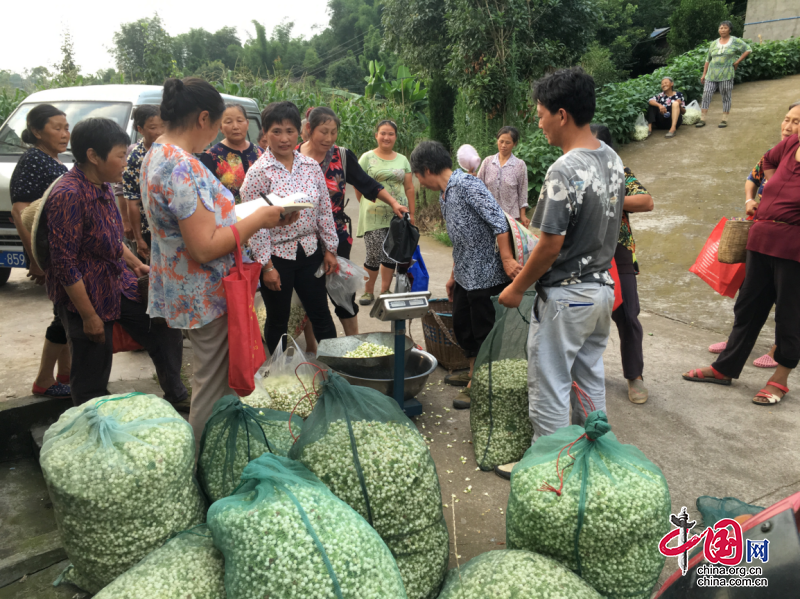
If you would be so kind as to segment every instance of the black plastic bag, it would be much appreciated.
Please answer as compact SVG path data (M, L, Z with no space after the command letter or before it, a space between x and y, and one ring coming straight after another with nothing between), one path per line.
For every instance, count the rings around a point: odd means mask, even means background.
M420 234L419 229L410 222L410 218L407 212L403 218L393 217L383 247L385 255L394 262L401 264L405 264L411 261L418 244Z

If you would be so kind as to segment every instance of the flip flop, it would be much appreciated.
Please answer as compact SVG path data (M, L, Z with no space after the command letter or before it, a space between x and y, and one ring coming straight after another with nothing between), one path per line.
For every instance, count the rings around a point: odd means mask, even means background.
M699 121L695 124L696 129L697 128L700 128L705 126L706 125L705 121L701 121L703 120Z
M670 132L665 135L665 138L673 138L676 136L676 132Z
M789 388L774 382L769 382L764 386L766 387L757 393L752 401L758 405L771 405L778 404L785 395L789 393ZM767 391L767 387L771 386L783 392L784 396L780 397ZM759 397L767 400L766 402L756 401Z
M753 365L759 368L772 369L776 368L779 364L768 354L766 354L755 360L754 359Z
M708 352L715 354L721 354L725 350L727 346L727 341L713 344L708 348Z
M730 379L727 379L712 366L711 368L714 376L714 378L709 378L704 375L700 369L693 369L689 371L688 375L682 375L684 379L689 381L716 384L727 386L730 386L732 382Z
M722 120L718 126L718 128L726 128L727 126L727 122L723 120L723 122Z

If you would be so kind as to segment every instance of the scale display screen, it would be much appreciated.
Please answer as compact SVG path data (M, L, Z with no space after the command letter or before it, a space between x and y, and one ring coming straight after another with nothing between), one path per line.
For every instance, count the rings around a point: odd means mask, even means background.
M416 298L418 299L395 301L388 301L389 309L398 309L416 307L423 307L427 305L427 300L423 298Z

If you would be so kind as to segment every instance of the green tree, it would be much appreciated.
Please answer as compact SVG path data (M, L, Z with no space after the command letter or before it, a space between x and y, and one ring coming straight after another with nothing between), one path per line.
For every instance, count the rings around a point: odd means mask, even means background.
M110 51L114 57L118 69L129 81L161 85L167 77L177 74L177 62L173 60L171 40L159 16L156 13L153 17L140 19L134 22L122 24L119 31L114 34L114 46Z
M618 70L612 58L611 50L607 47L595 41L590 46L586 53L581 57L580 64L583 69L594 78L595 85L598 89L607 83L620 81L624 79L624 73Z
M329 85L333 87L345 89L353 93L363 94L364 90L364 73L358 63L354 55L351 54L330 65L327 70L327 80Z
M670 18L670 30L667 37L672 54L681 54L694 48L702 42L712 40L718 37L718 27L720 22L724 20L734 21L734 35L741 35L740 20L732 16L731 7L722 0L681 0L680 4Z
M62 56L61 61L54 66L55 74L55 78L60 86L67 86L72 85L79 75L80 67L76 65L74 57L74 46L71 35L68 29L65 29L62 34L62 41L60 49Z

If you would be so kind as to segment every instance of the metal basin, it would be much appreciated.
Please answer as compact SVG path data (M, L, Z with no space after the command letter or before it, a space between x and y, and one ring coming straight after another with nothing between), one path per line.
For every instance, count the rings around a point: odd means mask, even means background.
M395 335L391 332L381 332L363 334L324 340L319 343L317 359L324 363L337 372L345 372L353 376L389 378L393 376L395 355L371 358L343 358L345 354L357 348L363 343L367 342L385 346L394 349ZM407 335L405 341L405 363L409 363L410 353L415 344Z
M404 400L412 399L422 392L430 375L438 367L438 362L434 356L422 350L412 349L405 363ZM364 378L350 374L340 370L336 372L352 384L371 388L393 398L394 388L394 379L389 377L385 378Z

